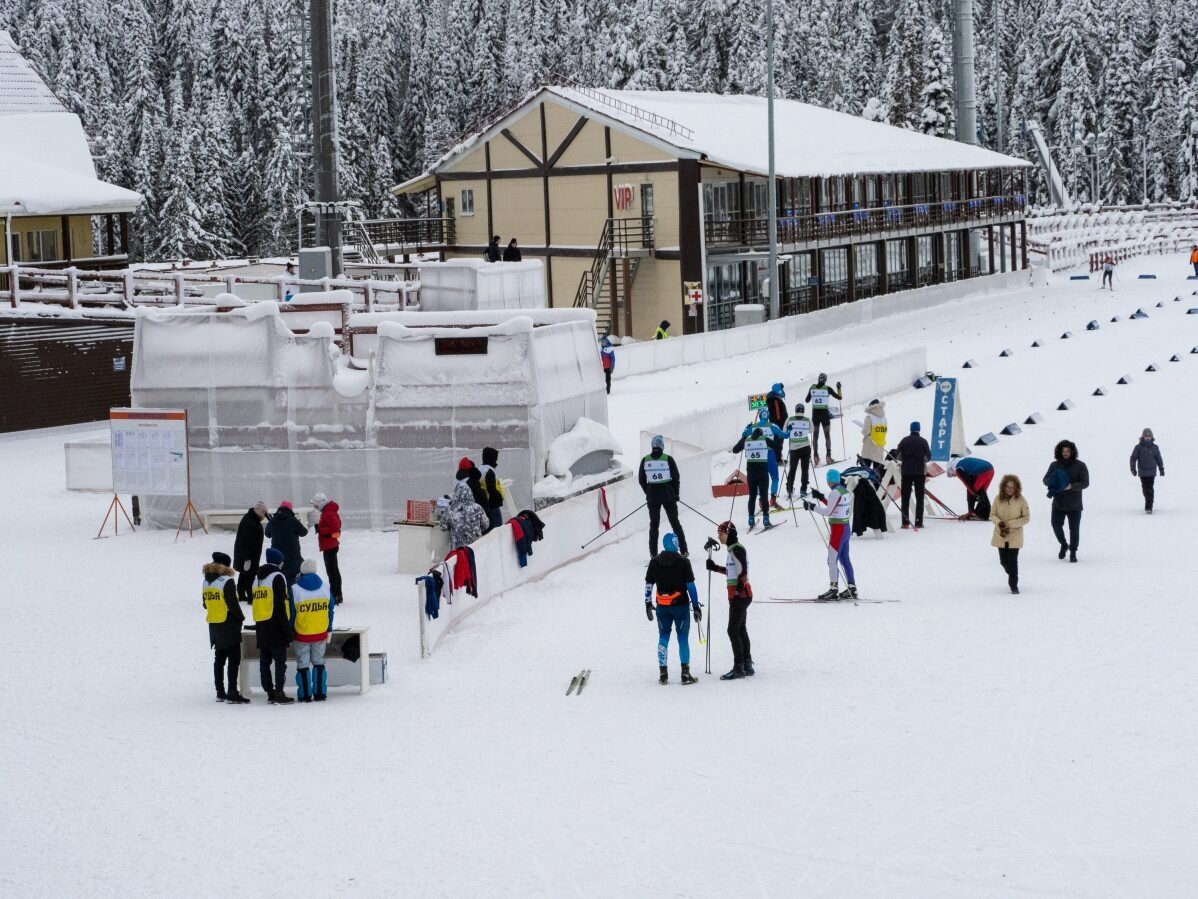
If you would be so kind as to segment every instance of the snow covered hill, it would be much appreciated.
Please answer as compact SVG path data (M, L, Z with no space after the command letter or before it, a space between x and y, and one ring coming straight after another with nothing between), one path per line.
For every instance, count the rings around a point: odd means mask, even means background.
M496 601L465 621L428 662L418 662L413 585L395 573L394 535L354 531L344 536L345 601L338 622L371 624L373 645L390 653L390 683L364 697L338 690L324 706L230 707L211 702L211 658L198 599L199 568L211 551L231 547L230 534L173 542L171 532L93 541L106 500L63 491L60 432L0 437L7 514L0 528L8 582L0 606L10 636L0 708L1 883L15 896L277 894L527 897L758 896L1190 896L1198 873L1194 753L1196 608L1188 596L1198 422L1189 413L1198 331L1184 258L1129 262L1113 295L1086 281L960 301L772 351L618 382L612 398L613 431L633 456L638 432L663 416L702 410L784 381L791 403L804 381L906 346L926 345L931 369L960 378L967 439L1040 411L1045 421L976 453L1022 478L1032 511L1018 597L1008 594L987 525L930 519L925 530L854 539L853 555L863 595L899 601L874 605L753 605L749 614L756 678L719 683L731 661L718 582L713 585L713 674L681 690L672 646L670 687L656 685L656 630L640 608L646 545L643 518L621 527L630 537ZM780 529L746 539L757 597L813 595L826 585L823 545L802 512ZM1078 565L1058 561L1041 480L1057 439L1074 439L1091 472ZM1154 428L1166 462L1154 516L1146 517L1127 457L1142 427ZM929 425L931 390L886 396L893 445L913 418ZM684 512L694 556L713 527ZM963 489L940 478L928 484L951 505L963 506ZM580 667L594 671L582 697L562 695ZM699 509L717 521L729 515L724 499ZM1135 269L1162 273L1158 281L1133 281Z

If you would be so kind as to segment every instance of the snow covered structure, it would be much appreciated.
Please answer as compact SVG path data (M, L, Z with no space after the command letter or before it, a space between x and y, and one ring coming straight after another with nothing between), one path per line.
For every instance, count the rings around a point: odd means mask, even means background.
M417 312L365 313L352 316L342 350L328 322L309 323L307 333L294 333L274 302L221 311L138 312L131 387L134 406L188 409L192 495L198 509L247 507L257 500L305 502L317 490L337 498L346 524L381 527L403 516L407 499L428 500L450 492L459 459L467 455L479 463L484 445L499 449L501 477L514 479L511 491L516 506L531 506L533 483L546 474L550 446L582 418L607 424L607 401L594 333L594 314L587 310L429 313ZM181 505L176 499L143 497L143 515L156 524L177 523Z
M98 180L85 132L78 116L68 111L24 58L8 33L0 30L0 127L5 135L0 142L0 225L5 238L0 244L1 264L17 262L42 267L62 267L77 264L89 268L122 266L127 262L128 216L141 204L141 194ZM103 217L104 229L100 255L93 250L93 216Z
M768 222L766 103L763 97L547 86L534 91L510 111L445 154L424 173L394 188L394 193L436 195L446 216L457 214L440 250L448 258L478 258L493 235L518 238L525 257L545 259L549 305L593 308L601 331L647 339L662 319L671 320L674 334L731 327L736 304L764 302L768 281L779 281L782 315L805 312L892 291L1025 267L1026 160L790 100L776 102L778 228L781 270L774 280L766 270Z
M478 259L457 259L444 262L418 263L420 282L420 307L422 311L441 312L449 311L535 309L546 307L544 263L539 260L494 264Z

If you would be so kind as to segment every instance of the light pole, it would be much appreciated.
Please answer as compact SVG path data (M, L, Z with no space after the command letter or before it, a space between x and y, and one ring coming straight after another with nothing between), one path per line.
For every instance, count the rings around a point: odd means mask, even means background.
M766 9L767 55L767 108L768 130L768 185L767 189L768 221L768 274L770 287L769 304L769 319L776 320L780 313L780 294L781 288L778 270L776 173L775 159L774 80L775 67L773 7L772 0L767 0Z

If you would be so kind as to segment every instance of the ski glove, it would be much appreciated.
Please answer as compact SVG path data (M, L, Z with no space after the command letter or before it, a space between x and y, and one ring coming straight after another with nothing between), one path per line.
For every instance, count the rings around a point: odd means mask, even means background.
M702 620L702 607L696 604L693 608L694 621L699 624Z
M816 508L815 504L807 500L803 500L803 507L805 511L812 512Z
M723 570L709 557L706 561L706 569L713 572Z
M654 612L652 603L649 601L645 601L645 609L646 615L648 620L653 621L654 619Z
M817 490L813 489L809 491L810 495L816 499L822 502L826 502L826 496L821 492Z

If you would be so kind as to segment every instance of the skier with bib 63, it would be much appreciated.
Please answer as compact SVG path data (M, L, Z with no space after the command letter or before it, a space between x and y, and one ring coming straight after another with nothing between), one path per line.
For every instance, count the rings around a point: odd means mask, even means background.
M827 560L830 584L830 589L816 598L820 600L857 599L857 591L854 572L849 553L851 533L851 518L852 492L844 482L838 469L830 469L826 475L829 491L827 496L816 490L811 490L811 496L820 501L821 505L808 501L804 501L804 508L827 518L830 529L828 541ZM839 589L840 569L842 567L847 583L846 588L842 593Z
M728 548L724 566L719 565L709 558L705 561L707 570L725 575L729 605L729 614L727 631L733 651L734 665L730 671L721 676L720 680L731 680L755 675L747 626L747 612L754 596L748 578L747 550L739 542L736 527L730 520L718 525L717 534L720 542Z
M690 671L689 623L692 612L696 623L701 623L702 613L690 560L679 554L679 543L674 533L666 533L663 539L664 550L651 560L646 571L644 599L647 618L654 621L653 593L656 588L656 616L659 634L658 648L659 684L668 684L668 648L671 630L676 630L681 667L681 684L688 685L698 682Z
M812 422L805 414L805 404L799 401L794 407L795 413L786 420L784 430L789 441L789 464L787 476L787 495L793 507L794 493L794 483L797 470L801 467L801 479L800 494L805 496L809 487L809 471L811 459L811 448L810 441Z
M661 512L664 507L671 526L678 538L682 555L688 555L686 538L678 517L678 503L680 496L680 479L677 464L664 450L665 444L663 435L655 435L651 442L651 452L642 459L638 476L640 486L646 498L650 522L649 544L651 559L657 555Z

